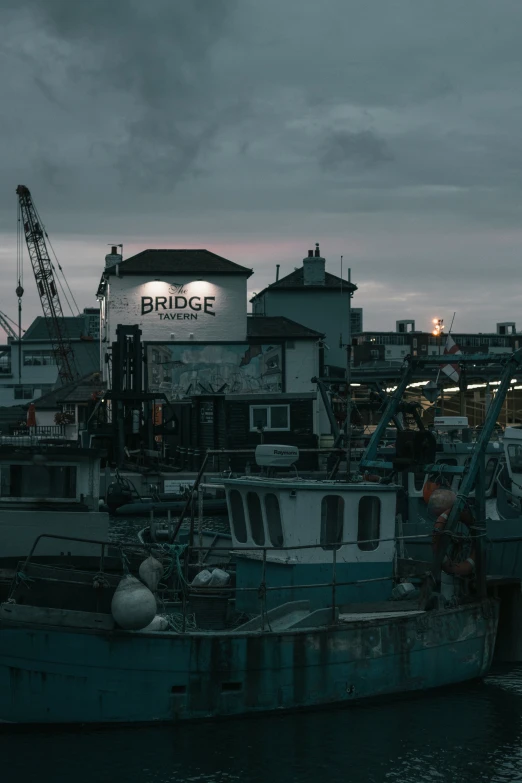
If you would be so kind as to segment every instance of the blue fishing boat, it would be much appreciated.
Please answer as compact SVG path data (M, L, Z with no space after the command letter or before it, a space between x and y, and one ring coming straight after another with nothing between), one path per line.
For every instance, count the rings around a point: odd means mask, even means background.
M295 475L275 478L272 469L294 465L299 453L291 447L259 446L257 455L264 474L224 481L233 541L224 551L227 570L206 571L200 549L191 543L145 547L139 573L151 589L126 573L120 581L102 570L107 543L100 541L101 559L97 572L63 570L31 562L32 555L20 567L7 602L0 605L0 721L20 724L153 722L209 718L350 703L367 698L420 691L484 676L492 661L498 618L498 603L484 592L481 579L463 580L448 600L438 592L429 573L398 585L396 574L395 510L399 485L367 482L312 481ZM159 569L159 583L147 577L143 566ZM119 545L124 571L129 571L125 545ZM132 598L125 609L123 587Z

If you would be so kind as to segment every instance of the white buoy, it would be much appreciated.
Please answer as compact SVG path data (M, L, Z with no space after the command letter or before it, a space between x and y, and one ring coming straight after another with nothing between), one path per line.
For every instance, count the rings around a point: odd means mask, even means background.
M111 605L112 616L117 624L125 630L141 630L151 623L156 614L157 608L155 597L147 586L128 573L120 582L114 594Z
M156 592L157 589L163 575L164 570L161 563L151 555L147 559L142 562L139 568L139 577L148 587L152 592Z
M151 623L141 630L141 632L158 631L163 631L168 629L169 625L168 620L160 615L156 615L153 619Z

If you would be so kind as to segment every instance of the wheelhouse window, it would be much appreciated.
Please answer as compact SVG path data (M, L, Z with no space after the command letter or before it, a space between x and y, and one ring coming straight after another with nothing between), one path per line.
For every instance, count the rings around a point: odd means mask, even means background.
M522 474L522 445L516 444L510 444L508 447L508 455L511 467L512 472L516 474Z
M247 543L247 532L245 515L243 501L240 492L234 489L230 493L229 498L231 513L231 520L233 532L236 538L239 543Z
M267 523L268 533L272 546L283 546L284 541L281 517L279 501L276 495L272 493L267 493L264 500L265 504L265 512Z
M262 515L260 499L258 494L254 492L247 492L247 505L252 536L255 543L260 546L263 546L265 542L265 535Z
M257 431L260 429L267 431L288 431L290 428L290 405L252 405L250 408L250 431Z
M43 465L3 465L1 469L1 493L2 497L23 498L64 499L76 498L77 466Z
M379 546L380 530L381 502L379 497L375 496L364 496L359 500L358 515L358 531L357 536L358 548L363 551L373 551Z
M328 495L323 497L321 504L321 526L320 543L323 549L338 549L343 541L344 521L344 500L342 496L336 495Z

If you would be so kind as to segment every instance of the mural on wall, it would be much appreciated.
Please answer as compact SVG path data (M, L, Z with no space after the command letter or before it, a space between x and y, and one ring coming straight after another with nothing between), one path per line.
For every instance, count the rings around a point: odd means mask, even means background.
M262 393L283 391L282 360L282 346L278 344L252 345L246 344L162 344L156 343L147 347L149 388L149 392L162 392L170 401L193 395L215 393Z

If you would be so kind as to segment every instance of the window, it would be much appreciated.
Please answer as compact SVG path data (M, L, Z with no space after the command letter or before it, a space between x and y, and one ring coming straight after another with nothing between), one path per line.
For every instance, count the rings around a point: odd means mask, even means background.
M9 374L11 373L11 356L10 352L4 352L0 354L0 373Z
M55 499L76 498L76 466L46 465L12 465L10 466L2 466L2 473L1 492L3 497L32 498L51 498Z
M28 350L23 352L23 362L24 366L45 366L56 365L56 359L51 349L47 349L45 350Z
M358 531L357 536L358 544L358 548L363 551L372 551L378 548L380 533L380 518L381 500L376 496L365 496L360 499L358 511Z
M62 411L68 418L69 423L73 424L76 423L76 408L75 404L68 403L64 403L62 407Z
M288 431L290 428L290 420L289 405L277 405L257 406L250 406L250 431L258 431L261 427L263 430L282 431Z
M254 542L259 546L263 546L265 542L265 536L263 522L260 499L258 494L254 492L247 492L247 504L251 531Z
M14 399L24 399L29 400L33 399L34 393L34 387L30 386L14 386Z
M321 526L320 543L323 549L338 549L343 540L344 514L344 500L341 496L335 495L328 495L323 497L321 505Z
M508 447L508 454L512 472L518 474L522 474L522 445L514 444L510 444Z
M284 541L279 502L277 496L272 493L265 494L265 511L269 537L273 546L282 546Z
M230 493L229 498L231 513L231 519L234 535L239 543L246 543L247 539L247 533L245 516L243 502L241 495L238 490L232 490Z

